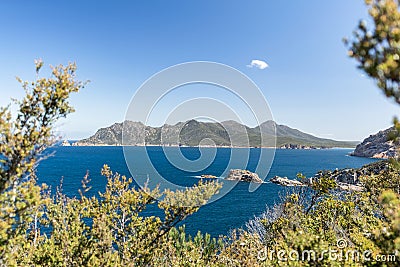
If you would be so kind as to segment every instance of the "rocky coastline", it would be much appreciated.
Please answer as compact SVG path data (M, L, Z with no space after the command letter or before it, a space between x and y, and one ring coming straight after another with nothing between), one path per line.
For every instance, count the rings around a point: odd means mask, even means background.
M306 186L308 185L297 180L291 179L290 179L286 177L274 176L276 177L271 178L270 181L271 182L279 185L291 187L294 186Z
M371 135L365 139L359 144L357 145L355 149L350 155L353 156L373 158L386 159L398 156L397 150L398 144L395 144L391 139L390 141L389 135L394 132L394 128L392 127L385 130L379 132L375 134Z
M328 149L332 147L318 146L311 146L296 144L289 144L291 143L278 147L281 149L301 149L305 150L320 149Z
M357 191L361 191L365 188L359 178L366 175L378 174L388 169L389 165L389 162L385 160L380 161L365 165L360 168L337 169L333 171L320 171L310 178L304 181L300 181L283 177L276 176L270 179L270 182L284 186L310 186L314 180L323 177L329 177L333 178L336 182L337 188L343 190Z

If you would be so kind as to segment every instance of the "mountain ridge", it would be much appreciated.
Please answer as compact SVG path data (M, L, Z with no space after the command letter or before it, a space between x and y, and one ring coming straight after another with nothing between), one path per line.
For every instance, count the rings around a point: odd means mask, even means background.
M87 138L77 141L72 145L79 146L116 145L154 145L177 146L209 146L256 147L297 148L320 148L343 147L355 147L356 142L350 141L338 141L314 136L288 126L279 124L271 120L264 122L255 127L250 127L235 121L231 120L224 121L220 123L212 122L205 122L194 120L189 120L185 122L179 122L173 125L165 124L158 127L147 126L141 122L127 121L115 123L107 127L103 127L97 130L95 134Z

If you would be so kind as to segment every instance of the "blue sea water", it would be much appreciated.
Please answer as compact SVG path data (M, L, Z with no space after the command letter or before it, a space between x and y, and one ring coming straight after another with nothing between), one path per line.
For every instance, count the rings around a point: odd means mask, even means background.
M105 190L106 180L100 173L102 166L107 163L114 171L127 176L131 176L125 160L122 147L54 147L47 151L55 154L40 162L37 170L38 182L49 184L54 191L63 179L62 187L64 193L69 196L78 196L78 190L81 186L81 181L88 170L90 176L92 188L88 194L96 194ZM287 189L271 183L264 183L255 192L249 192L249 184L245 182L240 182L225 196L203 207L196 213L185 220L186 230L193 235L198 231L207 232L214 236L225 235L232 229L244 226L245 222L264 211L266 206L274 204ZM332 170L336 168L348 168L359 167L375 160L366 158L352 157L348 156L350 149L306 150L284 150L278 149L275 153L275 157L270 171L266 180L276 175L294 178L300 172L307 176L311 176L320 170ZM140 165L140 160L148 156L156 169L164 177L168 177L169 181L185 186L189 186L198 182L198 176L202 174L209 174L220 176L228 164L232 152L230 148L218 148L212 164L202 171L194 172L185 171L173 165L163 152L163 147L148 147L144 150L132 147L130 152L137 160ZM202 155L198 148L181 147L168 149L179 151L189 160L196 160ZM250 171L254 171L259 159L260 149L251 149L247 167ZM147 214L163 215L155 206L147 209Z

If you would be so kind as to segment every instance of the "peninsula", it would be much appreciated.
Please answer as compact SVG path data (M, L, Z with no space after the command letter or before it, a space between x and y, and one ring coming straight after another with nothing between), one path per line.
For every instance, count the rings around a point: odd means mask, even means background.
M256 127L252 128L234 121L225 121L221 123L203 122L194 120L190 120L185 122L180 122L174 125L165 124L160 127L155 127L147 126L140 122L126 121L122 123L115 123L111 126L99 129L95 134L88 138L73 143L74 146L118 146L122 145L137 146L206 146L229 147L273 147L285 149L314 149L338 147L355 147L357 142L345 141L338 141L330 139L319 138L284 125L280 125L273 121L267 121Z
M379 131L378 133L371 135L365 139L359 144L357 145L355 149L351 154L353 156L373 158L387 159L389 158L398 156L397 150L399 146L399 144L390 139L390 135L395 133L394 126L385 130Z

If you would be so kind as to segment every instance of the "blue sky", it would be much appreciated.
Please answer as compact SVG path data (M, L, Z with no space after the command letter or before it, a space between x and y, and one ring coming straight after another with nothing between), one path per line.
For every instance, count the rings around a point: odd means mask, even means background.
M74 60L78 65L78 77L83 80L91 80L90 84L78 94L72 97L71 102L77 111L59 124L60 133L70 139L86 137L100 128L124 119L129 101L139 86L152 75L169 66L188 61L214 61L232 66L250 77L260 88L268 101L276 121L318 136L343 140L360 140L372 133L391 125L392 117L399 114L399 107L385 98L375 85L355 68L355 62L347 57L346 49L342 42L343 37L350 36L359 19L366 17L367 12L362 0L308 1L150 1L0 1L0 105L6 105L11 97L19 98L23 93L15 79L16 74L24 79L34 79L34 58L41 58L48 64L67 63ZM268 63L269 67L262 70L247 67L254 58ZM188 90L185 95L196 98L197 90ZM203 96L211 88L202 90L199 86L198 90Z

